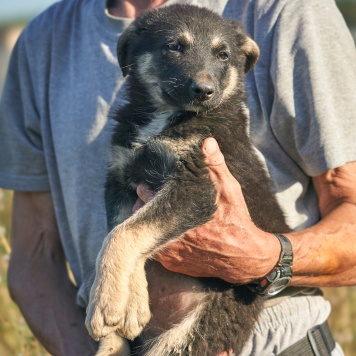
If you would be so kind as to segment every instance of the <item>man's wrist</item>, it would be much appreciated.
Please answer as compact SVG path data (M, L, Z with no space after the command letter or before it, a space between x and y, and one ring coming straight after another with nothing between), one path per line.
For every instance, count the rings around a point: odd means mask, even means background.
M251 287L257 294L262 295L267 295L272 296L277 294L287 287L290 283L293 275L292 267L293 263L293 250L292 245L290 241L287 237L282 234L274 234L280 242L281 250L279 258L277 263L270 273L267 274L258 284Z

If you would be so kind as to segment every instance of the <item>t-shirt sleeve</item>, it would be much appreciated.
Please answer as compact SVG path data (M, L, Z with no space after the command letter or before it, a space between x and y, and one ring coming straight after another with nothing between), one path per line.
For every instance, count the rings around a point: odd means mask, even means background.
M298 1L287 1L276 23L270 76L274 87L274 99L271 111L271 126L277 140L289 156L310 176L316 176L330 169L341 166L356 159L356 54L354 42L345 23L334 2L330 0L300 0Z
M30 60L34 60L39 54L33 49L27 48L28 44L25 31L20 37L15 47L11 57L0 106L0 186L6 189L25 191L49 191L49 185L42 141L41 112L39 105L45 105L39 98L40 83L36 69L32 67Z

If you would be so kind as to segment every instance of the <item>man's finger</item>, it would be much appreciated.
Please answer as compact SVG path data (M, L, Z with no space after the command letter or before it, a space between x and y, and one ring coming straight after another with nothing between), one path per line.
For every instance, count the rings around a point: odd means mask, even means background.
M217 141L214 138L210 137L205 139L202 146L202 151L205 157L205 160L208 165L208 167L210 174L210 178L214 184L218 181L223 182L229 180L234 179L229 170L227 166L223 155L219 148Z
M225 162L224 157L220 150L217 142L213 137L209 137L203 141L202 149L203 153L205 156L206 163L210 166L216 166L223 165Z

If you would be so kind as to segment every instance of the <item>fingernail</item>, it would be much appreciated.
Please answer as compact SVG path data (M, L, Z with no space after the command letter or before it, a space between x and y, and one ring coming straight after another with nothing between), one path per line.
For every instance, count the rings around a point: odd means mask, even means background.
M214 154L217 150L217 143L215 139L213 138L209 138L205 141L204 150L207 155L210 155Z

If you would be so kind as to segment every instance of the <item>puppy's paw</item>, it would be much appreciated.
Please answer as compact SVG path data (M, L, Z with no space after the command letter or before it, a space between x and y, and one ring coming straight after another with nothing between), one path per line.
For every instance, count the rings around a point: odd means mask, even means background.
M106 322L105 315L105 307L100 303L95 304L90 302L87 308L87 313L85 323L87 329L92 338L97 341L106 336L115 330L116 326L115 325L111 325Z
M120 335L128 339L132 340L138 336L149 321L151 317L148 301L148 294L147 290L143 290L144 293L139 295L135 293L131 293L130 297L123 316L121 325L115 330Z
M108 335L100 340L99 348L96 354L96 356L131 356L130 347L127 340L118 335L114 332Z
M96 341L114 331L125 338L132 340L140 334L143 328L150 319L149 300L144 267L145 260L141 259L135 263L130 263L136 270L130 271L125 264L125 269L119 264L113 263L107 252L102 259L106 263L100 263L97 274L91 289L87 310L86 327L91 335Z
M120 335L125 338L132 340L139 335L144 327L150 319L150 314L148 302L148 291L144 289L142 294L138 295L135 293L126 292L114 293L115 298L107 294L99 294L95 293L98 297L90 301L87 309L86 326L91 336L96 340L102 338L115 331Z
M90 334L94 340L98 340L106 336L111 332L115 331L128 302L129 293L122 292L121 288L121 294L117 288L109 288L117 283L105 283L102 279L96 278L92 287L88 305L86 312L86 317L85 324Z

